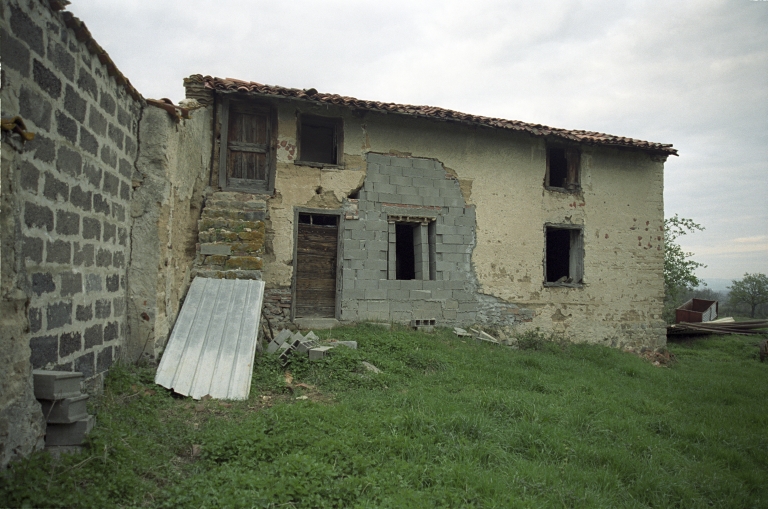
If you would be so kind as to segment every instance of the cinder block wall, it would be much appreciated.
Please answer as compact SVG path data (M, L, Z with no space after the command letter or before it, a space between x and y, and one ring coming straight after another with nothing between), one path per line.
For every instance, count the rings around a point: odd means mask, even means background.
M471 254L475 244L475 207L465 203L457 180L447 173L437 160L367 153L367 176L359 195L359 219L343 221L342 260L341 320L373 320L407 322L413 319L435 319L441 324L473 324L481 317L486 324L510 325L517 320L529 320L532 315L516 306L478 293L478 285L471 268ZM388 253L390 246L392 225L387 222L391 214L434 217L434 279L396 280L388 270Z
M130 251L129 224L130 217L131 179L137 152L137 129L143 100L128 84L118 84L101 60L109 61L68 13L54 12L47 2L7 0L0 7L0 35L2 39L2 117L21 116L29 131L35 133L35 140L22 144L16 135L3 134L3 164L7 166L12 202L14 227L2 241L2 250L13 252L12 267L3 266L3 271L13 271L14 286L26 297L27 337L17 339L31 348L31 367L81 371L92 387L100 387L101 376L119 356L126 333L126 266ZM28 378L28 370L22 369L18 376Z

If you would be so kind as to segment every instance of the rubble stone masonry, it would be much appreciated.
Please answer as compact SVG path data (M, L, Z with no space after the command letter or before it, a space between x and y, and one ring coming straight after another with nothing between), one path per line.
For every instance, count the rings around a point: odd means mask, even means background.
M17 134L3 133L3 222L10 225L2 230L3 307L14 301L23 334L3 337L4 354L21 358L28 351L28 366L2 374L2 386L24 383L31 387L31 368L46 368L82 372L90 387L99 388L102 375L119 356L126 330L126 266L130 251L129 204L131 197L131 176L137 153L137 131L142 105L111 77L97 55L67 27L63 15L42 2L8 0L0 5L0 33L2 48L2 118L20 116L35 140L22 143ZM28 451L37 441L24 436L9 444L6 409L14 405L0 400L0 464ZM40 410L29 404L30 415ZM4 311L4 322L13 321Z

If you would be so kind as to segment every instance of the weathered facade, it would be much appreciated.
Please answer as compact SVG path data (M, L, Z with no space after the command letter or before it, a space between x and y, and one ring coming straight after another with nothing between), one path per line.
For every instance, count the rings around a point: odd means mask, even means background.
M181 106L142 98L80 22L58 0L9 0L0 4L3 130L0 205L0 466L41 447L45 430L40 407L33 395L31 370L37 368L84 372L88 390L98 391L109 367L118 359L156 361L161 354L193 277L264 279L266 286L263 315L271 327L294 327L304 319L323 320L330 324L363 321L405 322L427 319L442 325L484 324L505 333L536 327L582 342L657 347L666 341L661 314L663 291L663 161L676 151L669 146L606 135L468 115L442 109L373 102L320 93L194 75L185 80L187 99ZM23 129L35 135L23 142Z
M444 325L480 323L504 329L537 327L580 341L619 345L661 346L666 341L661 313L663 285L663 161L675 151L670 146L582 131L568 131L510 121L472 116L435 108L377 103L306 91L194 75L186 80L188 96L215 110L212 180L221 190L263 193L267 202L268 232L263 274L270 295L283 306L266 313L276 321L321 316L346 321L368 320L406 322L415 319L433 319ZM259 171L243 178L248 157ZM248 128L262 138L247 139Z

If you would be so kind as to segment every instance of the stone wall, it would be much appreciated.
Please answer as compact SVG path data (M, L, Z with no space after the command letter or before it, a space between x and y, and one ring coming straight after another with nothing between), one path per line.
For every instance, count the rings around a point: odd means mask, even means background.
M3 400L0 404L0 423L8 418L6 414L15 404L7 398L30 399L31 368L41 368L82 371L90 388L99 389L103 375L120 355L126 332L126 269L130 251L130 222L131 176L137 152L137 132L142 106L140 97L125 82L118 84L88 40L67 26L71 14L52 11L47 2L8 0L0 4L0 33L2 48L2 117L20 116L36 138L23 144L17 135L3 134L3 186L12 195L4 201L3 219L9 226L1 239L3 254L3 308L26 311L25 334L13 334L12 357L19 360L29 351L28 363L16 363L10 373L3 364ZM4 444L2 464L10 457L28 452L30 445L39 443L13 432L0 440ZM29 416L38 412L32 403L27 408ZM6 396L5 387L12 387L12 396ZM39 433L39 428L31 427L29 433ZM0 433L8 427L0 424Z
M130 330L126 348L126 360L136 361L141 358L153 362L157 360L169 336L190 284L190 275L197 251L198 225L209 180L212 137L210 136L211 108L203 107L191 110L189 119L179 118L160 108L148 106L144 111L140 126L141 145L133 179L134 192L130 209L132 250L128 272L128 301Z

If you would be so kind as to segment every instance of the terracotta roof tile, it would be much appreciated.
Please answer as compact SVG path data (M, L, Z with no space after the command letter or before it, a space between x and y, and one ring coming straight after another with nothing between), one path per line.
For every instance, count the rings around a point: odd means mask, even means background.
M298 89L267 85L230 78L218 78L199 75L191 75L185 82L202 84L206 89L225 92L241 92L264 96L290 97L314 102L337 105L357 109L399 114L499 128L526 132L538 136L550 136L581 143L631 148L650 152L677 155L677 150L670 144L662 144L590 131L576 130L569 130L511 120L473 115L437 107L409 105L365 100L334 94L319 93L314 89Z

